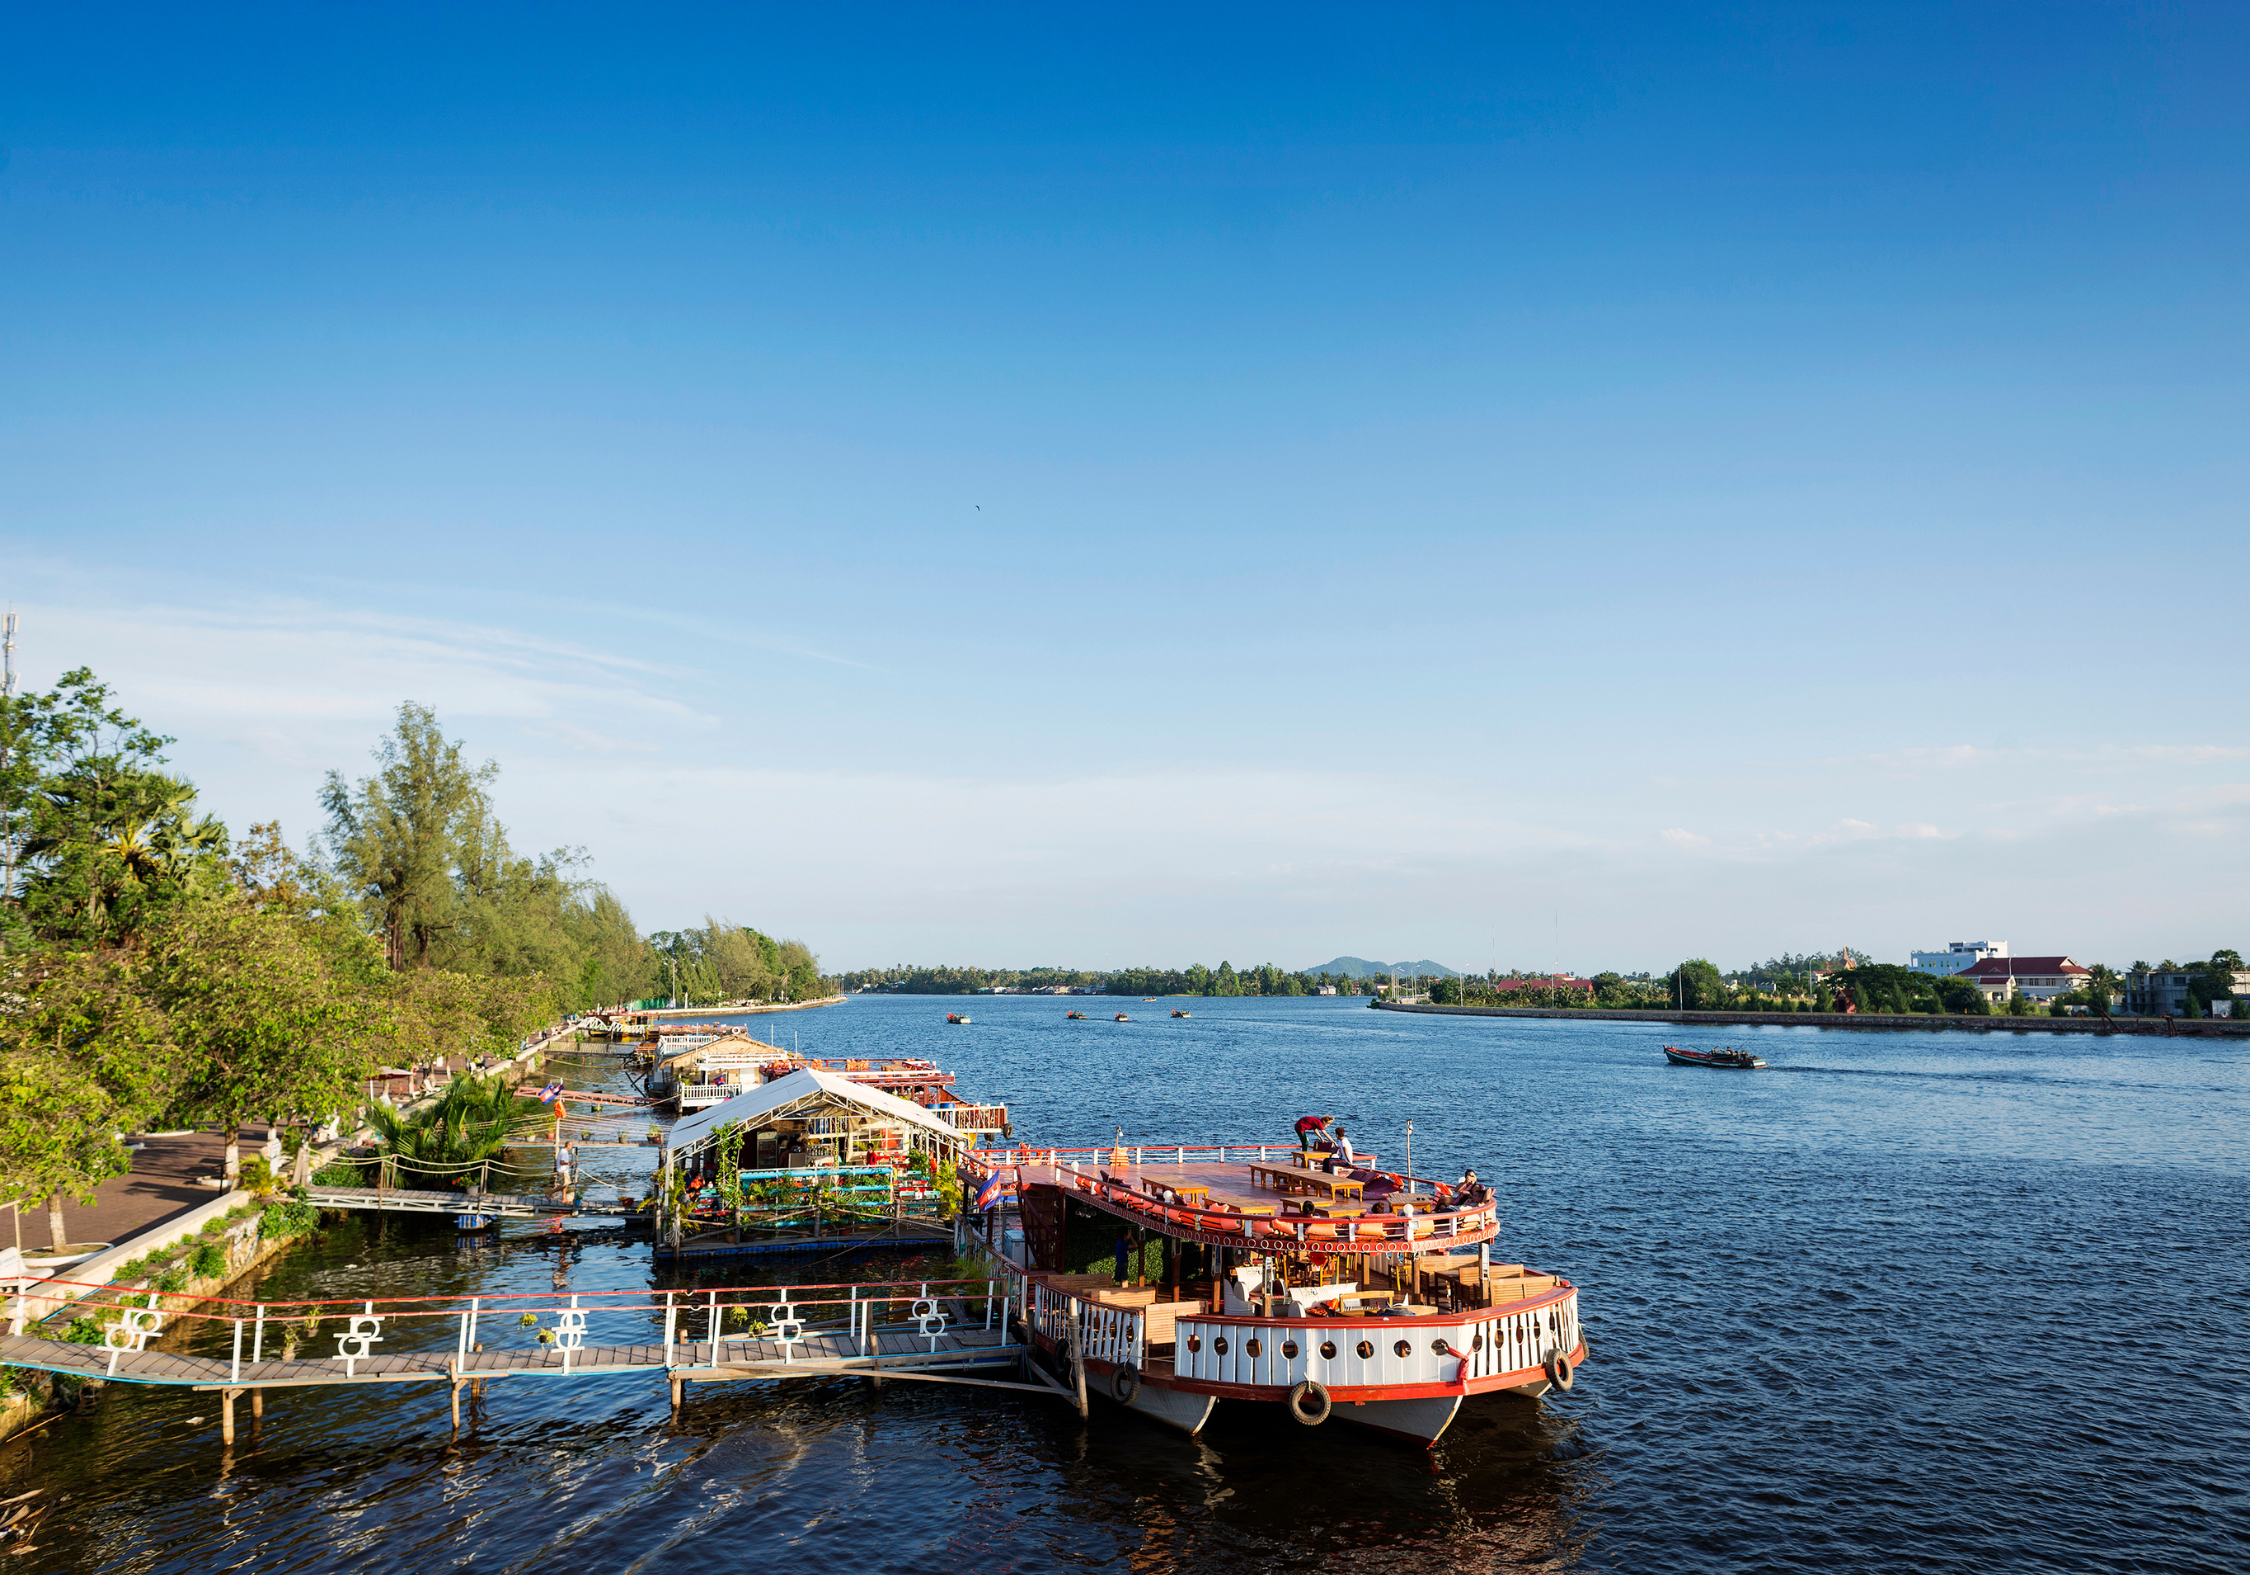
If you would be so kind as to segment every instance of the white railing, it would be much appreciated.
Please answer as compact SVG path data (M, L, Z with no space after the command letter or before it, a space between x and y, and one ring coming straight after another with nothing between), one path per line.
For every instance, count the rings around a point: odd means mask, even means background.
M1073 1329L1077 1331L1084 1358L1145 1368L1146 1316L1141 1309L1103 1306L1032 1280L1028 1285L1027 1307L1034 1329L1067 1354Z
M1281 1325L1228 1318L1182 1317L1177 1322L1173 1369L1176 1376L1195 1381L1283 1389L1308 1379L1330 1388L1455 1385L1464 1381L1535 1371L1554 1356L1575 1350L1580 1340L1575 1289L1559 1301L1525 1311L1499 1312L1444 1322L1425 1319L1353 1318Z

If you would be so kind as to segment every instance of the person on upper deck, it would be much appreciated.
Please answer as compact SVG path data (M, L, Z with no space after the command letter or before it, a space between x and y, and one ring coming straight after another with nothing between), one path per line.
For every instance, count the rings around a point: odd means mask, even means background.
M1356 1165L1356 1152L1344 1129L1340 1125L1333 1130L1334 1144L1347 1166Z
M1295 1127L1302 1152L1310 1152L1316 1147L1316 1140L1323 1142L1330 1141L1329 1128L1332 1117L1308 1115L1300 1118Z

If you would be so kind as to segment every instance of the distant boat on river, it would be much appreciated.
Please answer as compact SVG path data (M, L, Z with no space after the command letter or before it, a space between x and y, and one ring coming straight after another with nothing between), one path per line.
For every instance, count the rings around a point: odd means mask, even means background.
M965 1014L948 1012L947 1017L948 1024L959 1025L967 1025L971 1024L971 1018Z
M1708 1052L1682 1049L1667 1045L1663 1050L1671 1064L1726 1069L1762 1069L1768 1066L1761 1058L1747 1052L1730 1049L1723 1049Z

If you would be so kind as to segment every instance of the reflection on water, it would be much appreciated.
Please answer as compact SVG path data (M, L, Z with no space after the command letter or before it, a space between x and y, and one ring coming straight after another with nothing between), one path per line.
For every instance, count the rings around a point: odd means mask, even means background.
M1428 1454L1337 1424L1307 1430L1261 1408L1224 1404L1194 1442L1097 1401L1091 1424L1036 1396L851 1379L697 1387L677 1425L655 1379L493 1382L454 1438L443 1385L277 1393L231 1454L218 1446L216 1396L110 1388L97 1405L0 1450L0 1498L37 1487L66 1498L20 1569L148 1571L721 1570L1341 1570L2080 1569L2110 1563L2123 1546L2143 1569L2241 1568L2249 1386L2236 1332L2248 1264L2245 1054L2208 1044L1786 1030L1725 1036L1615 1024L1509 1023L1374 1014L1347 1002L1198 1002L1193 1020L1065 1023L1058 1001L979 1001L973 1029L946 1029L943 1001L884 1000L794 1017L808 1054L925 1053L958 1070L964 1090L1008 1099L1030 1140L1287 1140L1300 1102L1335 1114L1390 1157L1414 1117L1417 1169L1502 1176L1507 1252L1580 1281L1593 1357L1572 1397L1477 1400ZM520 1224L462 1239L444 1222L347 1223L266 1276L269 1299L671 1286L621 1231ZM943 1255L915 1259L710 1269L712 1282L767 1283L942 1275ZM1775 1070L1738 1076L1662 1065L1663 1038L1753 1043ZM584 1168L638 1187L650 1151L583 1149Z

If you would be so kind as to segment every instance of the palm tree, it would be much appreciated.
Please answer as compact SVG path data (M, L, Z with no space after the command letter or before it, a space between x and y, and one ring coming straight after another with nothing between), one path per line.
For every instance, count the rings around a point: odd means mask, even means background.
M405 1169L408 1181L430 1186L467 1186L469 1177L512 1145L544 1127L549 1117L544 1107L496 1077L483 1078L457 1073L434 1106L407 1115L382 1104L369 1107L368 1116L391 1170Z

